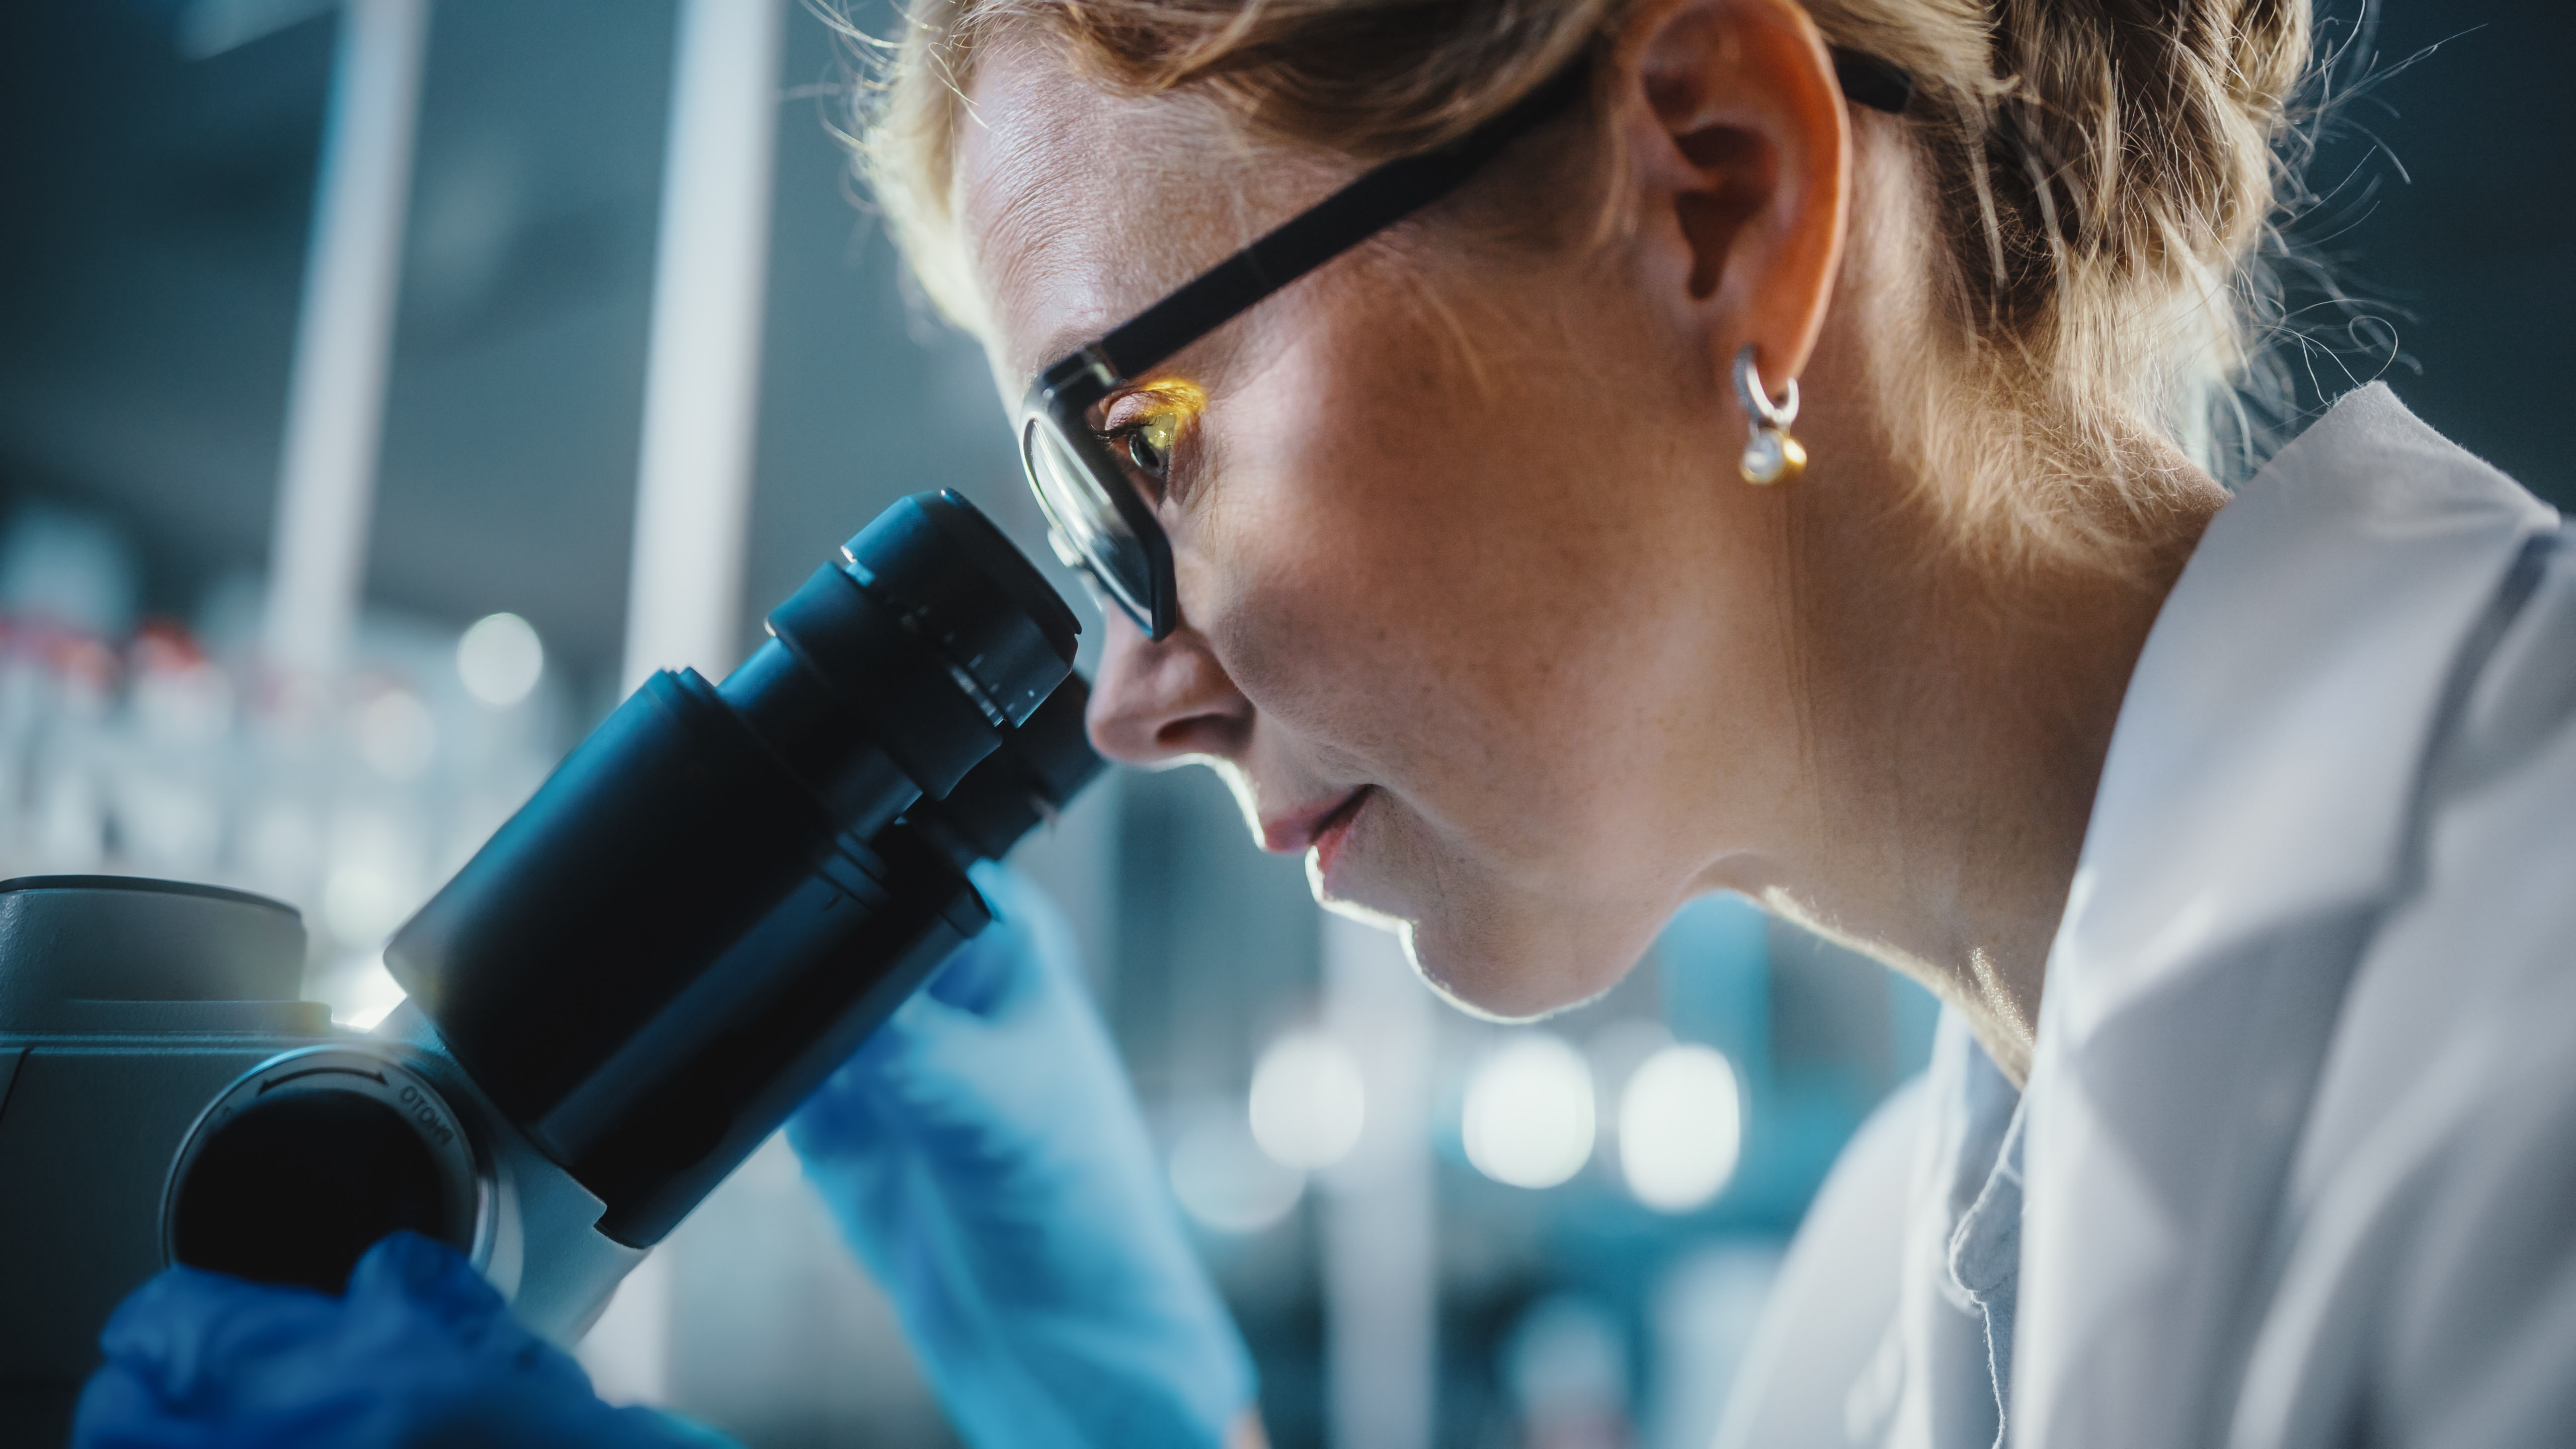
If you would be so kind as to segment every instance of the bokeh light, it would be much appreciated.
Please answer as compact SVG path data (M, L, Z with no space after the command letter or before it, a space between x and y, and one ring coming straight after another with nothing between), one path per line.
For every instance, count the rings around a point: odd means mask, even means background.
M1345 1158L1359 1140L1365 1121L1365 1089L1358 1064L1341 1044L1319 1033L1301 1032L1281 1037L1262 1055L1252 1076L1248 1113L1250 1130L1258 1146L1280 1165L1301 1170L1324 1169Z
M1648 1207L1674 1213L1693 1210L1715 1198L1733 1174L1740 1152L1742 1133L1741 1096L1735 1071L1723 1055L1702 1043L1682 1043L1666 1047L1644 1061L1629 1078L1619 1103L1618 1138L1620 1169L1632 1193Z
M1501 1183L1534 1189L1558 1185L1573 1176L1590 1156L1597 1128L1591 1072L1583 1057L1557 1035L1535 1032L1512 1039L1477 1066L1466 1088L1462 1137L1468 1160L1483 1174Z
M333 1022L360 1031L371 1030L406 999L406 993L389 972L379 951L351 955L336 963L316 984L315 995L328 1005Z
M544 651L534 627L516 614L503 612L486 616L465 630L457 646L457 670L466 689L478 702L494 708L507 708L526 698L543 676Z

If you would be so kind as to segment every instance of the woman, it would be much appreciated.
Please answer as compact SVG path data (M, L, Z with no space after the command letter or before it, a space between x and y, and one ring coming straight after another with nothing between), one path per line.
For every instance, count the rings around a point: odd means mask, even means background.
M2182 0L2153 7L1766 0L1613 0L1545 6L956 4L915 19L869 157L911 259L939 303L985 340L1063 546L1118 604L1091 711L1096 742L1130 763L1214 762L1270 850L1304 851L1320 899L1394 923L1426 978L1470 1010L1526 1018L1598 995L1694 894L1734 889L1921 979L1960 1023L1936 1077L1894 1364L1850 1401L1865 1428L1907 1442L2116 1445L2567 1442L2576 1436L2576 1053L2570 862L2576 859L2576 584L2553 513L2368 390L2337 407L2231 501L2208 469L2248 360L2247 267L2275 207L2273 148L2309 48L2296 0ZM1325 201L1372 162L1456 139L1497 154L1445 199L1405 212L1447 177L1383 183L1375 201ZM1284 223L1265 255L1164 302L1234 249Z
M2566 970L2576 758L2576 584L2553 513L2368 390L2341 403L2232 498L2212 476L2248 367L2253 253L2277 207L2275 148L2309 48L2300 0L2177 0L2151 7L1956 0L1570 0L1548 5L932 0L912 17L868 134L871 177L931 297L984 340L1063 550L1113 605L1091 728L1102 749L1138 765L1202 759L1226 773L1266 849L1304 852L1319 899L1391 923L1429 981L1468 1010L1528 1018L1605 991L1692 896L1730 889L1883 959L1941 995L1951 1021L1917 1118L1863 1139L1915 1162L1902 1204L1865 1201L1885 1173L1847 1163L1794 1256L1747 1404L1879 1443L2115 1446L2565 1443L2576 1430L2576 972ZM1100 1209L1130 1152L1068 1152L1079 1112L990 1089L964 1059L844 1077L799 1126L801 1144L979 1440L1210 1442L1248 1391L1225 1336L1155 1216ZM1815 1331L1839 1232L1907 1236L1877 1356ZM1010 1402L1093 1407L977 1420L974 1363L1035 1363ZM1134 1351L1032 1346L1027 1303ZM925 1092L971 1132L909 1134Z

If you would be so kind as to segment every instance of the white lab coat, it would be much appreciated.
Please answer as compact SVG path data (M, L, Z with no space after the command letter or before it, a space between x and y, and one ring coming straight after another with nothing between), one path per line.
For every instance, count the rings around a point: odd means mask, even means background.
M2048 976L2033 1072L2019 1120L2018 1241L2006 1360L2008 1440L2020 1449L2576 1446L2576 542L2546 505L2420 424L2382 386L2351 395L2247 484L2215 520L2155 624L2122 708ZM1989 1367L1957 1351L1976 1296L1961 1281L1960 1124L1986 1123L1960 1066L1934 1076L1856 1141L1792 1250L1720 1443L1785 1447L1875 1441L1952 1449L1980 1430L1938 1405L1970 1400ZM1911 1242L1888 1276L1883 1237Z

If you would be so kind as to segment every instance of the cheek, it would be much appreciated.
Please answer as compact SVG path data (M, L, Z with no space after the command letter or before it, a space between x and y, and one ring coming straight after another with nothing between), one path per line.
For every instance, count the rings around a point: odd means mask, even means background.
M1272 393L1299 401L1252 417L1229 441L1216 554L1244 589L1262 588L1265 619L1246 631L1245 645L1276 647L1268 635L1289 616L1330 631L1341 656L1469 691L1480 706L1511 708L1571 690L1568 672L1629 632L1622 626L1670 612L1681 600L1656 586L1675 575L1653 555L1687 556L1696 521L1678 517L1660 481L1599 432L1600 415L1511 362L1467 370L1447 338L1375 328L1366 347L1308 349L1273 370Z
M1530 593L1509 584L1527 565L1508 556L1515 523L1536 524L1480 482L1479 439L1410 408L1383 405L1402 391L1424 392L1395 378L1305 373L1281 393L1313 400L1306 407L1276 409L1236 430L1206 549L1211 635L1245 695L1277 723L1301 736L1385 762L1435 732L1453 749L1476 750L1486 734L1471 721L1494 715L1526 684L1541 621Z
M1330 319L1301 318L1302 334L1218 404L1208 494L1195 505L1181 559L1185 607L1284 754L1333 781L1384 785L1394 805L1355 837L1338 877L1352 903L1412 922L1419 963L1465 1001L1511 1015L1565 1005L1612 984L1662 923L1694 868L1692 790L1713 711L1700 696L1733 609L1712 581L1726 566L1722 519L1707 507L1706 477L1603 423L1649 389L1634 380L1569 378L1498 342L1480 379L1458 364L1450 342L1381 309L1337 339Z
M1322 771L1389 786L1426 825L1424 848L1481 859L1529 887L1594 861L1612 836L1633 847L1638 827L1620 780L1665 747L1640 740L1672 717L1661 694L1692 671L1674 656L1690 601L1643 549L1691 549L1687 522L1655 514L1661 499L1559 411L1566 404L1489 368L1484 387L1461 374L1445 341L1379 325L1363 347L1285 349L1247 396L1281 404L1234 410L1221 441L1185 594L1242 693Z

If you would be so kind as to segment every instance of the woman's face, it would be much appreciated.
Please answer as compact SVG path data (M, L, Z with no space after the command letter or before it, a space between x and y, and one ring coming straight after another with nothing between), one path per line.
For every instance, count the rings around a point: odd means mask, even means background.
M1103 752L1139 765L1203 759L1225 772L1265 849L1305 852L1319 900L1401 923L1423 973L1462 1003L1503 1016L1530 1016L1594 996L1625 974L1680 903L1714 886L1759 889L1774 869L1762 844L1782 840L1799 770L1780 504L1735 476L1743 426L1702 325L1706 281L1651 223L1609 248L1496 240L1438 214L1295 284L1176 358L1109 411L1111 425L1149 423L1171 442L1170 486L1156 507L1174 547L1182 626L1152 643L1113 610L1090 725ZM962 213L999 383L1014 407L1035 373L1345 181L1353 167L1253 149L1188 101L1112 99L1067 76L1051 50L1035 42L996 48L980 66L962 160ZM1584 235L1589 210L1557 230Z

